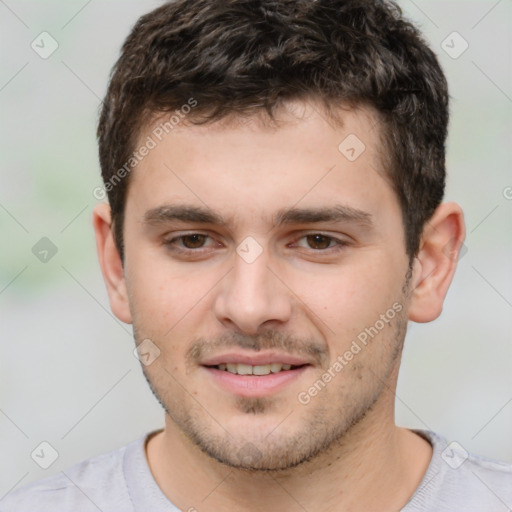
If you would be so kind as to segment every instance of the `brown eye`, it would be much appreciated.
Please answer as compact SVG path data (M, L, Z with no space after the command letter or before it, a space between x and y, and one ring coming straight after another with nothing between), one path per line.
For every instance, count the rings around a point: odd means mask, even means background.
M182 241L184 247L188 249L196 249L202 247L206 241L207 235L199 234L192 234L190 235L185 235L180 237Z
M329 248L332 238L321 234L315 234L311 235L307 235L306 237L308 244L312 249L316 249L320 250Z

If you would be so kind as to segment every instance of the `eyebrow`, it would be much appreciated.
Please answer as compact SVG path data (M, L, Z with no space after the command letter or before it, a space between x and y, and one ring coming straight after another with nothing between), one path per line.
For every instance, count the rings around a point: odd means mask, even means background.
M273 227L292 224L310 224L324 222L339 222L356 223L368 228L373 227L372 215L368 212L348 206L338 204L330 207L312 208L281 208L273 217ZM226 226L229 222L219 214L214 212L207 208L189 205L164 205L148 210L143 217L143 222L147 224L158 224L176 221L203 224L210 224Z

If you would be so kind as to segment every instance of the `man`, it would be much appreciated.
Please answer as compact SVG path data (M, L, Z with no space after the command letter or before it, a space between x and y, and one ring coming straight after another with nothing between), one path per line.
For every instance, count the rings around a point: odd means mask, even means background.
M463 213L456 203L442 203L445 178L445 143L448 119L448 86L434 54L393 3L380 1L266 0L178 0L162 6L140 19L127 39L112 75L98 126L101 168L109 203L96 206L93 219L100 262L114 315L132 325L145 377L165 411L165 427L118 450L80 463L70 470L10 494L0 504L1 511L343 511L501 511L512 507L512 466L471 456L432 432L407 430L394 425L394 393L408 320L427 323L439 317L464 237Z

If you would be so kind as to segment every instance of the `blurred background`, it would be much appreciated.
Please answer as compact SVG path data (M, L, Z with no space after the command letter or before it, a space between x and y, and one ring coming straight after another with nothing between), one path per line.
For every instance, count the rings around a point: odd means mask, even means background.
M0 498L14 488L69 468L75 462L121 446L149 431L163 426L163 413L148 387L134 353L131 329L112 316L97 261L90 214L97 201L92 191L101 184L95 136L98 113L109 75L123 41L138 17L162 3L155 1L28 1L0 0L0 115L0 228L2 248L0 262ZM448 1L404 0L399 3L408 16L417 22L438 55L448 78L452 100L447 162L448 180L446 199L459 202L465 211L468 234L462 256L441 317L431 324L410 323L397 394L397 422L405 426L435 430L473 453L512 462L512 149L512 3L508 1ZM37 463L37 453L54 450L56 459L46 470Z

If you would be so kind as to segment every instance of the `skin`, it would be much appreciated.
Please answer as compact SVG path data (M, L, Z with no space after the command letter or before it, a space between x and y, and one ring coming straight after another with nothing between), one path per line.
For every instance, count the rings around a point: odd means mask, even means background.
M281 109L276 126L259 114L242 121L235 117L202 126L181 124L152 149L131 174L124 223L125 261L121 261L113 239L109 205L96 205L93 218L100 262L114 314L124 322L133 324L137 344L148 338L161 352L154 362L142 368L151 387L166 411L165 428L150 439L145 449L153 476L165 495L182 510L219 511L258 511L297 510L334 511L399 510L410 499L425 473L432 454L431 445L415 433L394 425L394 395L407 321L428 322L438 317L456 266L458 250L464 238L463 213L455 203L442 203L424 228L419 251L409 272L401 213L397 199L381 168L379 128L374 111L367 107L343 111L342 125L329 123L317 104L294 102ZM298 356L309 363L299 375L275 392L251 396L242 391L225 390L202 363L209 357L230 351L251 355L274 352ZM305 405L298 400L299 393L306 391L348 350L359 334L385 316L395 303L400 309L356 355ZM313 222L295 218L291 223L272 225L279 210L296 208L317 210L337 205L364 212L358 218ZM224 223L166 220L159 207L184 205L206 209L222 217ZM349 161L337 147L350 134L355 134L367 147L355 161ZM261 252L250 264L237 252L249 235L258 242ZM152 132L150 126L141 132L141 142ZM178 238L196 233L206 237Z

